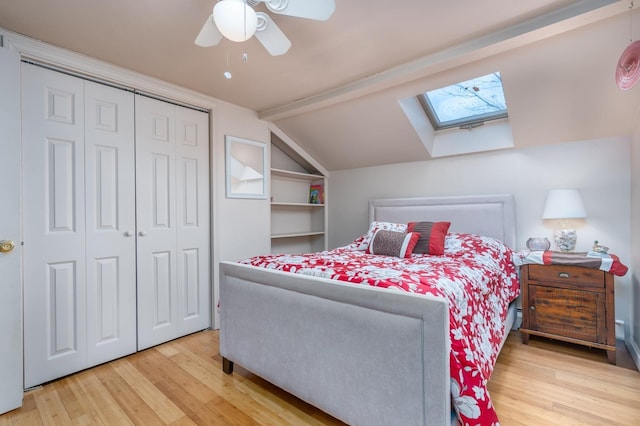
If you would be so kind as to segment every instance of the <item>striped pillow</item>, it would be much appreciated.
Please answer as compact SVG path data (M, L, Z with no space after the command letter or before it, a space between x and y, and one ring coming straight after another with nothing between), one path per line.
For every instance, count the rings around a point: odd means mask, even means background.
M408 233L386 230L378 230L374 235L366 251L369 254L392 256L403 258L407 258L411 256L413 250L420 236L418 233L414 232Z
M412 253L418 254L444 255L445 238L451 223L449 222L408 222L407 232L418 232L420 237Z

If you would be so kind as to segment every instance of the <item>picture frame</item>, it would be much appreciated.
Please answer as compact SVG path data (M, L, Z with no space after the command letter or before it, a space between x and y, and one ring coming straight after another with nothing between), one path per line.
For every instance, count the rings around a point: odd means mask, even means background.
M256 199L267 199L268 170L267 165L266 144L229 135L225 135L225 152L226 198L233 198Z

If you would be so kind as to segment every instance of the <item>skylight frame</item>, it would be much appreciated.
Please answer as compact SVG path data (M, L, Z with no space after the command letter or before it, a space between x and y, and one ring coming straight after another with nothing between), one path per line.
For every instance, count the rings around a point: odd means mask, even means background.
M435 131L446 130L454 128L469 129L483 125L487 122L497 120L508 118L508 108L505 97L500 72L496 72L486 75L474 78L447 86L422 93L417 97L424 111L432 125ZM491 111L474 114L465 115L459 114L459 118L442 121L438 118L437 110L437 106L433 104L429 96L430 94L441 93L447 90L453 91L470 87L475 83L482 82L482 79L489 79L493 77L496 79L490 83L497 83L498 86L491 89L485 89L495 91L499 98L491 100L502 102L503 108ZM454 99L463 95L450 94L450 98Z

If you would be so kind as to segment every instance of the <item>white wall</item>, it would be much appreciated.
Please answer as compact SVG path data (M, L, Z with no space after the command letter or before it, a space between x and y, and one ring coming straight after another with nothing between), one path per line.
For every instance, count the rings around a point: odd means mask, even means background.
M270 149L270 134L267 123L258 119L253 111L227 105L222 108L216 108L216 114L213 132L213 140L215 151L212 160L212 166L214 170L214 176L213 197L214 201L213 209L215 220L214 247L218 260L240 260L254 255L268 253L270 249L270 238L269 229L270 207L268 200L226 198L225 189L225 159L224 154L225 148L224 135L229 135L264 143L267 147L267 153Z
M219 261L238 261L255 255L270 253L270 205L268 200L226 198L225 185L225 134L264 143L270 153L270 133L267 123L258 119L255 112L227 104L214 109L212 136L212 201L213 224L212 241L214 328L220 323L216 307L219 299Z
M513 149L481 154L350 170L332 171L330 180L329 221L329 247L343 246L367 231L368 223L368 201L376 198L513 193L516 200L517 249L523 249L528 237L547 237L552 241L553 224L541 219L545 197L548 190L558 188L579 188L582 194L588 218L575 224L578 231L577 251L588 251L596 239L611 248L611 252L619 256L624 263L631 267L631 163L630 159L631 143L629 138L609 139L568 143L517 150ZM631 272L616 278L616 318L631 324ZM615 332L621 339L624 334L620 326Z

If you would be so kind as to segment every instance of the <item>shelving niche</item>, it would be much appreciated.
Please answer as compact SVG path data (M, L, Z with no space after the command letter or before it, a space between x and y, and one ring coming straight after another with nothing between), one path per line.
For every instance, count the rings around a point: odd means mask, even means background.
M320 251L327 249L327 213L326 209L327 183L326 177L287 146L273 134L272 139L271 162L271 253L289 253L293 254ZM322 185L325 203L320 204L309 204L310 185Z

